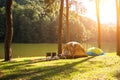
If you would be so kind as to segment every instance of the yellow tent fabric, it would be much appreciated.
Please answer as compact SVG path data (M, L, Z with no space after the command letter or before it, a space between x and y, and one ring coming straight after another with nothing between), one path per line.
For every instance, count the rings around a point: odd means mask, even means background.
M70 42L69 42L64 45L62 52L61 57L66 58L76 58L83 57L87 57L87 55L84 49L80 43L76 42L72 42L74 41Z
M96 47L92 47L87 50L87 54L90 56L95 56L104 55L104 53L102 49Z

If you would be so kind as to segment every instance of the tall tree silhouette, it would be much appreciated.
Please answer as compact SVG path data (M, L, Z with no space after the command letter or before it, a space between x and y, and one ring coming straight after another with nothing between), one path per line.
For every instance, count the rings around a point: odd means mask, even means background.
M7 0L6 5L6 31L5 42L4 46L5 56L5 61L9 61L11 58L12 51L11 46L13 34L13 28L12 15L12 0Z
M66 42L69 42L70 41L69 28L69 2L70 1L66 0Z
M120 0L116 0L116 7L117 19L117 55L119 55L120 57Z
M98 47L101 48L101 32L100 28L101 30L100 25L100 0L96 0L96 13L97 17L98 29Z
M63 10L64 0L61 0L60 8L59 13L59 21L58 34L58 54L61 54L62 52L62 21L63 15L62 17L63 13Z

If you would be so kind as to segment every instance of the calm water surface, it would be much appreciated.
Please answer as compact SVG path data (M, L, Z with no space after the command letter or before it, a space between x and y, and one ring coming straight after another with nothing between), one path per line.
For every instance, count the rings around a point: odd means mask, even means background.
M47 44L12 44L13 54L12 52L12 57L28 57L41 56L45 56L46 52L57 52L57 44L51 44L45 43ZM101 47L104 52L116 52L116 44L114 43L102 43L101 46L103 47ZM86 50L91 47L97 47L97 43L82 43L82 44L85 49ZM0 43L0 58L4 58L4 48L3 43Z

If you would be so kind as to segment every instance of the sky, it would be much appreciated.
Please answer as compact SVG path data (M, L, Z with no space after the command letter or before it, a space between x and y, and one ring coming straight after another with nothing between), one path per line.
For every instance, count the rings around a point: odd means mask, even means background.
M100 6L100 19L101 23L111 23L115 24L116 22L116 8L115 3L116 5L115 0L99 0L101 1ZM93 1L85 0L81 0L83 3L84 6L86 7L87 11L84 16L86 16L96 21L97 20L96 15L96 5L94 1L94 0ZM80 0L77 0L79 3Z

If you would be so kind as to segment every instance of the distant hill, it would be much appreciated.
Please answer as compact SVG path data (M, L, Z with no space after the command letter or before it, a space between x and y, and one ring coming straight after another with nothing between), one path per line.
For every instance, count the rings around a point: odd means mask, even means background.
M101 41L104 42L116 42L116 24L111 23L107 23L105 24L101 24ZM97 36L98 30L97 32L98 27L97 29L97 23L91 19L90 19L86 17L81 16L80 22L81 21L85 26L86 30L88 30L91 34L92 35L91 38L90 37L88 41L97 41Z

